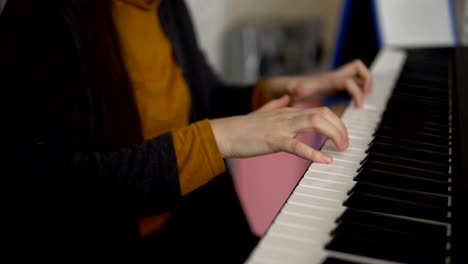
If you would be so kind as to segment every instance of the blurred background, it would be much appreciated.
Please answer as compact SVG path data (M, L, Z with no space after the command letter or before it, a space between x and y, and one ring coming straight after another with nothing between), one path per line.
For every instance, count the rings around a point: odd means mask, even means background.
M254 0L186 0L191 11L200 44L210 64L222 79L230 82L243 83L253 83L268 76L286 74L290 75L316 73L333 68L346 61L358 57L369 65L377 50L375 33L371 25L373 19L371 13L355 13L351 23L347 41L341 49L346 55L344 59L336 61L337 46L343 19L343 8L348 1L344 0ZM254 233L261 236L309 165L307 161L285 153L279 153L255 158L229 161L240 198ZM468 0L439 0L452 1L458 42L468 45ZM318 147L324 139L314 134L308 134L300 139L312 146ZM354 0L355 11L369 9L373 0ZM3 6L7 0L0 0L0 15Z
M353 0L351 15L344 24L345 5L352 0L291 0L287 1L273 0L186 0L191 10L200 44L209 62L221 78L226 81L240 83L252 83L271 75L316 73L336 67L354 58L360 58L369 66L378 50L379 41L373 25L372 0ZM254 158L232 160L228 161L240 199L253 232L261 237L303 174L311 163L286 153L278 153ZM452 2L458 39L460 43L468 43L468 7L465 0L439 0ZM297 137L302 141L314 147L320 147L323 141L320 135L311 133ZM332 106L341 100L329 99L319 103ZM340 32L344 27L348 28L343 40Z
M223 79L230 81L243 82L254 82L260 77L281 73L294 73L298 74L305 71L315 71L327 64L330 60L334 44L335 33L339 19L342 0L321 1L317 0L293 0L289 1L271 0L259 0L255 1L239 0L187 0L189 6L192 10L196 28L201 44L211 64Z
M287 1L275 0L186 0L192 12L200 43L211 65L224 80L247 83L257 81L259 78L274 74L300 74L306 72L315 72L328 69L332 66L334 53L343 7L345 0L291 0ZM457 27L461 42L468 43L468 7L465 0L453 0L454 9L457 19Z

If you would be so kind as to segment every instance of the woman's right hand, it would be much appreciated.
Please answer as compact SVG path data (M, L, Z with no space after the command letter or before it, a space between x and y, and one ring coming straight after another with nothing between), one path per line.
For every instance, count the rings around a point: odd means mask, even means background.
M344 150L348 147L349 141L346 127L340 119L329 108L325 107L305 109L300 109L288 107L291 99L286 95L278 99L269 102L259 109L247 115L216 119L210 120L213 132L219 148L224 158L243 158L284 151L315 162L324 163L332 163L332 157L324 152L314 149L294 138L299 134L306 132L315 131L319 132L332 140L339 150Z

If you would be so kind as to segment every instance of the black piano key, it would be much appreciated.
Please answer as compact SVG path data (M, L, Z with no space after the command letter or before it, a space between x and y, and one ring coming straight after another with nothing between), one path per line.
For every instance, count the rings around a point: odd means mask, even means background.
M381 136L394 137L403 139L407 140L411 140L427 142L431 142L435 144L443 145L447 146L450 138L441 136L428 133L423 133L413 132L409 130L398 130L389 128L385 128L381 127L383 128L378 128L374 134L376 136Z
M443 173L447 173L449 170L449 164L439 164L434 162L419 160L412 158L407 158L391 155L380 153L369 153L361 162L361 166L364 162L368 161L385 162L391 164L396 164L406 166L413 166L419 168L424 168L429 170Z
M433 97L429 95L425 94L418 94L421 92L414 90L398 90L393 93L392 100L401 100L407 102L415 101L415 105L406 105L409 107L413 107L419 105L421 102L423 105L427 105L431 103L434 103L443 107L442 111L436 111L439 109L435 109L423 108L428 113L433 113L437 114L440 113L444 113L444 110L449 110L445 107L449 101L448 94L442 94L438 97Z
M442 153L421 149L390 144L377 142L373 142L366 151L366 153L380 153L390 155L398 156L408 158L414 158L420 160L426 161L430 161L443 164L448 163L449 159L449 153Z
M337 235L326 245L326 249L341 252L342 252L381 259L406 263L444 263L445 259L445 254L438 255L434 254L426 254L413 250L409 248L401 247L399 245L388 243L383 243L379 241L368 240L357 237Z
M394 94L402 95L420 95L424 94L426 97L431 98L437 98L441 100L445 100L447 103L449 97L447 91L444 91L436 88L424 87L417 85L413 84L401 83L397 85L399 89L394 92Z
M436 124L430 124L419 122L417 119L416 121L412 120L405 119L385 118L387 119L382 119L379 123L379 125L397 126L410 127L421 127L428 130L443 131L449 131L449 123L444 124L440 123Z
M358 182L349 192L349 194L354 193L363 193L367 194L380 195L396 199L400 199L428 205L441 208L447 208L449 201L448 196L412 191L403 189L393 188L386 186L366 183Z
M417 218L443 222L447 222L448 218L448 209L432 206L426 204L388 197L381 195L362 193L353 192L344 203L345 206L350 208L369 211Z
M431 87L430 84L440 84L439 88L440 87L444 87L447 89L448 85L447 76L445 73L439 74L435 74L435 72L431 72L429 75L427 71L424 72L420 70L418 71L405 71L401 74L400 79L416 81L419 83L423 83L427 86ZM423 64L418 67L423 67Z
M417 104L413 104L411 107L407 106L406 107L400 102L387 105L388 108L386 110L382 115L382 119L384 120L388 118L396 118L405 117L406 119L413 120L416 122L433 122L437 123L446 124L449 122L448 114L448 110L446 111L442 111L438 114L434 114L426 112L426 108L430 108L441 107L440 105L434 105L428 106L424 105L418 106ZM415 112L419 110L421 112Z
M439 91L431 89L427 89L428 93L421 93L422 89L418 87L402 84L397 84L391 98L388 100L407 102L413 101L419 104L423 104L436 103L446 107L449 101L447 92ZM430 94L439 96L434 97ZM436 111L431 111L434 112Z
M422 124L432 124L430 125L439 124L449 124L448 114L444 115L437 116L431 116L427 114L410 112L408 111L424 111L420 109L400 109L397 111L389 111L393 109L387 110L381 117L382 120L392 119L392 120L396 119L400 119L417 123Z
M446 62L445 54L436 54L436 56L427 56L427 52L417 52L417 56L410 56L407 60L376 131L373 143L368 150L368 154L362 163L362 169L355 178L357 183L350 193L349 201L364 205L361 210L369 210L368 206L374 204L375 208L394 208L392 210L407 216L438 221L447 220L449 186L448 175L450 161L449 150L449 98L447 77L449 70L448 63L440 63L440 57ZM403 262L430 263L445 263L445 241L447 241L447 230L446 226L423 223L413 219L405 219L356 210L348 209L339 219L339 225L333 234L338 235L326 248L348 240L347 247L337 251ZM414 243L417 249L409 250ZM379 243L388 247L378 247ZM373 252L366 255L366 251Z
M420 97L419 98L406 96L395 96L390 98L385 109L384 116L388 115L392 115L396 116L405 115L412 117L422 117L432 119L440 120L441 122L448 121L448 116L449 110L448 106L447 101L440 101L432 99L427 99ZM436 112L431 110L436 109L441 110Z
M435 129L419 125L416 123L410 124L412 125L402 124L396 124L386 121L384 121L379 124L379 128L382 129L387 129L395 131L411 131L412 133L416 133L429 134L436 135L444 138L448 138L449 136L449 132L450 131L446 130Z
M394 94L388 101L383 115L392 113L395 114L403 114L405 113L410 116L429 116L433 115L443 117L443 116L448 117L449 110L448 103L448 99L443 99L422 97L412 96L407 94L399 93L396 90ZM437 108L430 108L432 107L439 107ZM448 119L441 119L442 121ZM412 112L405 112L410 111Z
M426 178L419 178L407 175L395 173L388 173L384 171L374 169L370 169L364 168L354 178L355 181L382 185L402 189L445 195L449 195L449 185L448 181L431 180Z
M399 80L398 81L395 86L396 87L401 84L410 85L418 85L422 87L426 87L436 89L443 89L447 90L448 84L446 81L440 81L436 82L424 80L417 80L413 79L408 76L400 76Z
M423 126L438 127L442 129L448 128L449 124L448 120L447 120L443 122L436 122L425 120L419 119L415 119L415 118L411 116L407 116L403 114L399 116L397 115L390 115L382 116L382 120L391 120L393 123L396 120L403 122L417 123L419 125Z
M378 225L373 225L365 223L352 222L342 221L331 233L332 236L342 235L347 236L357 237L368 240L379 241L383 243L388 243L395 244L401 247L406 247L410 248L414 251L418 251L420 252L427 251L427 254L436 254L438 255L445 254L447 242L446 239L439 240L425 236L422 237L410 232L409 233L391 228L390 229L384 228Z
M376 169L384 171L388 173L398 173L416 177L421 178L426 178L436 180L448 180L449 176L448 172L444 172L432 171L427 169L423 167L418 167L413 165L407 166L408 165L393 164L385 162L366 160L361 166L358 170L358 172L365 168L372 169Z
M430 223L422 222L411 219L407 219L365 211L356 210L348 208L336 221L338 224L343 221L361 223L366 223L366 224L379 226L383 228L398 230L402 232L415 234L413 235L424 238L432 238L436 240L443 241L447 241L447 229L446 225L438 225Z
M379 143L385 145L389 145L407 149L412 150L417 150L427 152L433 152L448 156L449 152L449 139L447 139L447 142L439 143L432 142L427 140L423 138L405 138L405 135L401 135L397 136L386 135L383 133L378 134L376 129L372 142L369 145L372 143Z
M378 143L393 145L415 149L422 149L433 152L442 153L449 153L449 146L447 145L443 146L435 144L433 144L429 142L418 141L412 140L407 140L398 138L394 138L382 136L377 136L375 137L374 137L371 143L375 142Z
M406 122L395 122L392 120L383 120L379 123L379 127L383 127L398 128L414 131L424 132L436 134L441 136L448 137L449 133L448 129L436 128L437 127L426 126L418 124L415 122L410 123Z

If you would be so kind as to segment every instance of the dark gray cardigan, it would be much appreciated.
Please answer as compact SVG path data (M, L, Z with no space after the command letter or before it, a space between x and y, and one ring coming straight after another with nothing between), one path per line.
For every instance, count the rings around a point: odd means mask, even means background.
M14 226L20 227L13 239L20 243L35 241L41 244L46 236L50 241L82 241L86 244L112 243L118 244L137 240L136 218L170 209L177 205L181 198L176 161L171 133L143 142L134 99L120 54L110 13L109 0L9 0L0 18L0 87L2 95L0 107L2 146L2 176L10 201L5 214ZM247 113L250 109L252 86L240 87L225 85L214 75L198 47L188 11L182 0L163 0L159 8L159 16L173 47L175 58L181 66L192 96L191 122L208 118Z

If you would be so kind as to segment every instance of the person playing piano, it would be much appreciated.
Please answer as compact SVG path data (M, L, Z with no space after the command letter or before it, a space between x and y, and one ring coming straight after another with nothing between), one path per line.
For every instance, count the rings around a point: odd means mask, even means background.
M250 232L236 196L225 162L226 158L248 157L284 151L315 162L330 163L333 157L296 140L296 134L316 130L332 140L341 151L347 148L348 140L346 128L338 117L327 108L295 109L289 105L323 94L347 90L358 107L363 106L363 94L371 92L371 78L367 68L359 59L333 71L313 76L278 76L244 87L225 84L216 77L198 47L189 14L183 0L42 0L16 0L7 2L0 19L0 86L2 90L1 132L4 139L2 165L5 171L10 171L4 184L9 190L9 199L16 202L5 210L13 231L10 242L25 256L84 260L95 253L110 258L131 257L133 262L140 257L146 258L214 262L242 262L258 240Z

